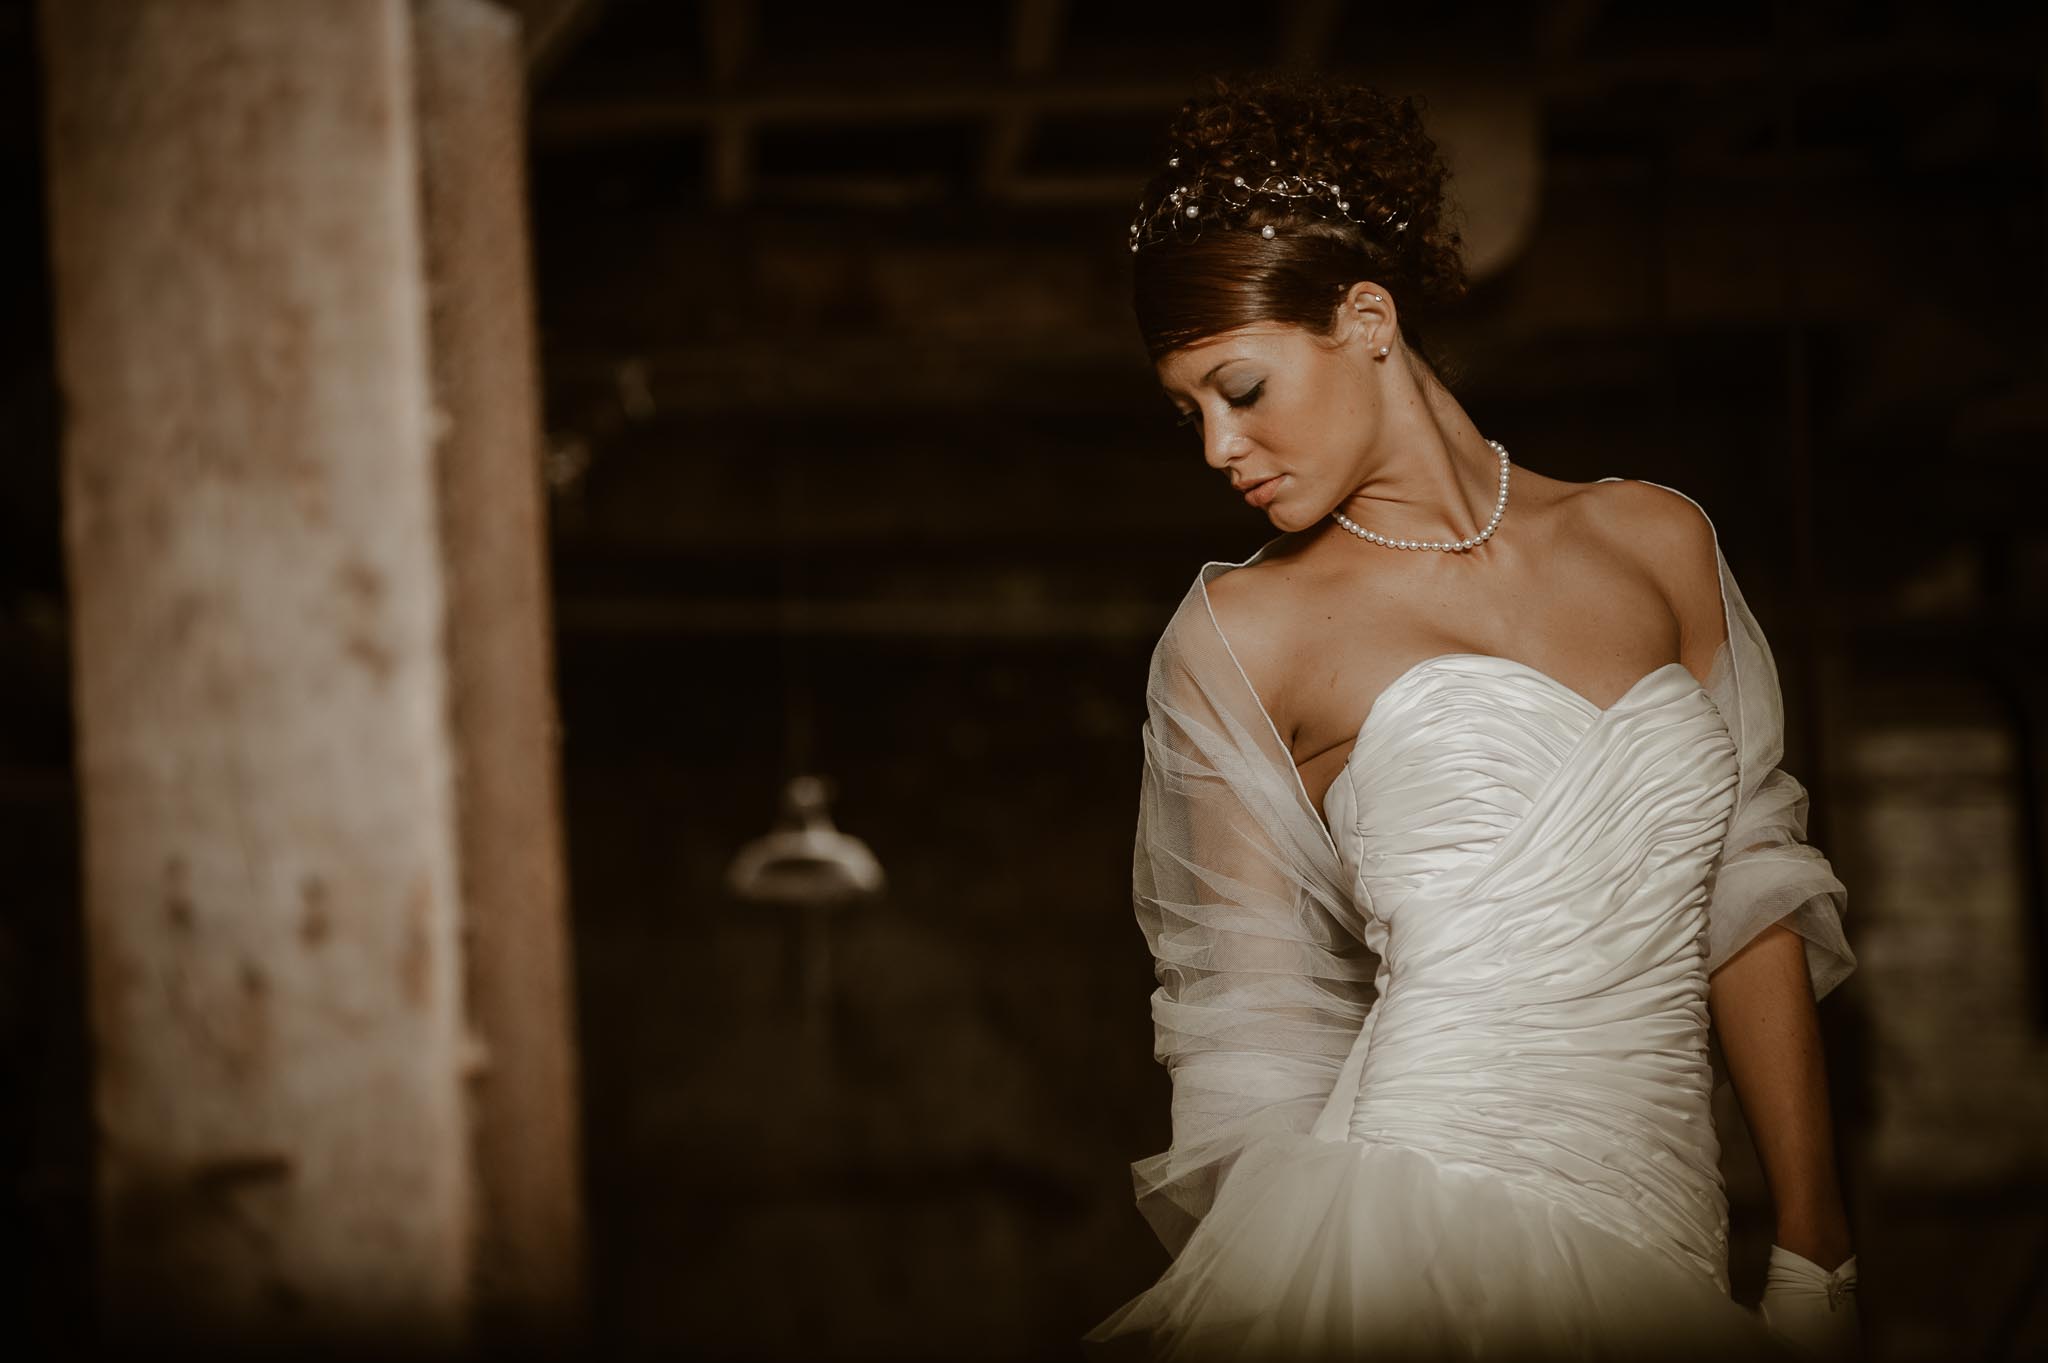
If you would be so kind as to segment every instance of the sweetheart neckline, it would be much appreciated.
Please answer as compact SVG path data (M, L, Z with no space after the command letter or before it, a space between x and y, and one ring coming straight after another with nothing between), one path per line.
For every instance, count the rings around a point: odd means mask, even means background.
M1683 663L1675 660L1658 665L1636 679L1613 701L1605 705L1598 704L1543 670L1520 660L1502 655L1469 651L1453 651L1428 656L1410 665L1383 687L1370 704L1353 738L1351 747L1316 805L1327 831L1331 828L1327 805L1330 794L1346 776L1359 749L1388 696L1428 666L1455 659L1486 660L1520 671L1545 683L1563 695L1577 702L1597 718L1616 710L1654 678L1673 668L1683 670L1695 689L1704 694L1707 690Z
M1326 806L1328 791L1337 782L1334 776L1321 801L1311 800L1298 767L1292 760L1290 750L1271 715L1258 695L1227 637L1215 617L1214 607L1208 591L1214 567L1230 570L1247 566L1262 559L1273 546L1287 537L1283 534L1267 541L1248 557L1238 561L1209 560L1198 570L1193 590L1199 592L1211 627L1251 698L1272 739L1279 747L1293 780L1296 797L1310 813L1322 834L1328 851L1334 856L1338 849L1327 817ZM1724 654L1729 657L1732 665L1735 634L1735 613L1730 601L1731 576L1712 517L1696 499L1674 487L1644 479L1634 479L1640 483L1661 488L1689 502L1707 523L1713 540L1718 571L1721 614L1725 636L1718 647L1709 676L1713 676ZM1618 705L1657 672L1681 664L1674 662L1654 670L1638 680L1612 704ZM1407 671L1414 672L1425 663L1452 656L1500 657L1488 654L1442 654L1421 660ZM1572 690L1545 673L1526 664L1521 664L1534 674L1568 691ZM1390 683L1375 699L1365 718L1369 722L1381 699L1394 683ZM1341 777L1349 768L1352 754L1348 753L1336 776ZM1627 481L1616 474L1596 480L1601 483ZM1353 741L1353 752L1366 727L1364 721ZM1702 684L1699 689L1711 698L1714 693ZM1739 695L1741 683L1738 675L1733 682ZM1394 681L1406 680L1406 671ZM1611 707L1594 707L1600 713ZM1765 660L1768 668L1770 656L1766 653ZM1593 703L1579 696L1588 706ZM1517 660L1502 659L1511 663Z

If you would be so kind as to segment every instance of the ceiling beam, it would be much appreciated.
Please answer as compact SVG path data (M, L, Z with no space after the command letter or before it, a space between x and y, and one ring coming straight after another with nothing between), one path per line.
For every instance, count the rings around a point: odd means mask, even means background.
M1013 0L1007 62L1013 76L1027 79L1042 76L1050 66L1065 19L1066 0ZM981 187L992 197L1004 197L1030 139L1035 112L1027 107L1013 107L995 112L984 152Z
M496 0L500 6L518 15L522 26L522 41L530 85L543 78L591 27L604 7L605 0Z
M1321 67L1327 57L1344 8L1341 0L1291 0L1281 12L1276 54L1280 64L1293 67Z
M1540 57L1553 61L1569 59L1578 55L1604 7L1604 0L1554 0L1537 19L1536 46Z
M1188 96L1188 83L1179 79L1103 80L1021 76L1002 81L966 80L951 84L906 85L862 80L829 85L815 80L667 96L577 97L542 101L534 115L534 138L543 147L697 131L738 113L749 123L887 123L982 117L1108 114L1172 111ZM1623 85L1657 83L1703 87L1773 78L1777 60L1767 48L1714 51L1686 50L1605 58L1574 58L1539 67L1523 62L1486 66L1330 70L1392 89L1429 89L1479 78L1542 96L1580 96ZM1814 51L1797 72L1802 89L1842 80L1941 74L2039 76L2038 59L2019 45L1960 41L1903 42L1887 39L1837 45Z
M910 122L957 117L989 117L1005 113L1134 112L1174 106L1186 95L1182 82L1122 83L1027 80L922 86L861 82L835 88L813 80L780 88L759 88L722 95L629 96L550 101L535 112L535 135L542 143L554 145L701 129L730 111L742 112L750 121L779 123Z
M721 97L735 87L754 47L758 16L753 0L704 0L702 13L704 45L708 56L708 81L713 92L720 97L709 128L709 194L714 205L730 208L746 201L752 176L753 124L743 109Z

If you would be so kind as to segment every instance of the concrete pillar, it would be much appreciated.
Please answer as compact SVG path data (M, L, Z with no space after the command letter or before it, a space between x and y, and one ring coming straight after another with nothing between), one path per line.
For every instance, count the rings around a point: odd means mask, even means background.
M471 1095L478 1209L476 1280L479 1325L494 1355L510 1347L568 1353L580 1311L583 1235L560 801L530 260L526 231L523 52L516 20L481 0L419 0L417 45L434 394L445 432L439 448L440 513L449 605L448 655L456 758L469 1017L482 1049Z
M484 669L545 658L530 460L530 362L523 347L524 293L481 298L509 278L505 166L474 174L489 203L439 215L435 247L493 238L492 260L452 283L430 345L414 12L400 0L47 0L42 8L59 367L66 401L66 501L98 1134L104 1315L137 1338L184 1332L250 1344L318 1340L441 1351L464 1343L483 1262L545 1301L573 1293L562 1261L529 1252L535 1235L576 1236L572 1197L560 1185L573 1145L563 1020L553 783L531 754L545 730L545 670L499 693L464 685ZM517 370L504 431L529 462L498 499L453 506L486 467L435 458L432 382L473 421L493 363ZM485 1047L465 1041L464 886L479 906L472 937L488 942L503 912L513 946L474 954ZM495 843L505 868L460 870L490 818L528 832L530 844ZM479 1111L536 1125L516 1138L472 1138L464 1079L474 1074ZM499 764L462 734L525 744L525 755ZM502 102L509 92L497 64L470 94ZM513 1019L506 1000L530 985L538 1017ZM535 1053L537 1083L497 1079ZM496 783L533 780L498 813ZM449 625L450 599L490 618ZM504 156L502 120L494 144L448 157ZM476 542L444 556L443 530ZM499 510L519 521L490 547Z

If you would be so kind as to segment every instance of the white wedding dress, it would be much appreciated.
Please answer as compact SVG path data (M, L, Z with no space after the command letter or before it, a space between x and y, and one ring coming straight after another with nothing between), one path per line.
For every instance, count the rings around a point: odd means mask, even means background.
M1675 661L1649 672L1604 710L1534 667L1491 655L1452 652L1416 662L1377 698L1323 804L1327 860L1286 808L1271 746L1242 705L1250 685L1183 639L1154 677L1137 899L1162 971L1153 1009L1175 1085L1175 1148L1136 1167L1141 1198L1176 1257L1160 1280L1093 1330L1090 1342L1136 1335L1156 1357L1262 1359L1773 1358L1782 1346L1728 1291L1726 1207L1712 1117L1707 972L1763 926L1782 917L1806 936L1820 993L1854 964L1839 934L1840 888L1820 856L1787 827L1784 773L1745 754L1723 706L1755 716L1770 656L1736 591L1711 690ZM1742 890L1741 922L1710 933L1716 881ZM1749 661L1747 699L1730 673Z

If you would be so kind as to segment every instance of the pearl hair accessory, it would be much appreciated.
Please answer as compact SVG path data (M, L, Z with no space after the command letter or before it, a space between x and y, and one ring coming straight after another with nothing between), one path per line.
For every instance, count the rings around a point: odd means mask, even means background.
M1485 542L1494 532L1501 520L1508 496L1509 474L1509 454L1498 441L1488 440L1488 445L1497 453L1500 462L1498 502L1484 530L1461 541L1417 541L1389 539L1358 525L1339 512L1332 513L1334 519L1344 528L1359 537L1386 547L1402 549L1464 552Z
M1156 204L1148 205L1142 198L1128 232L1132 252L1167 242L1193 242L1211 225L1250 227L1243 219L1255 208L1264 207L1292 213L1305 212L1323 221L1339 220L1363 226L1341 186L1322 177L1278 172L1276 159L1268 161L1271 172L1253 184L1242 174L1233 175L1231 183L1206 196L1201 174L1167 191ZM1402 233L1410 223L1396 213L1388 213L1380 225ZM1270 222L1259 227L1260 237L1272 241L1278 232ZM1177 154L1168 157L1167 167L1179 169L1182 158Z

